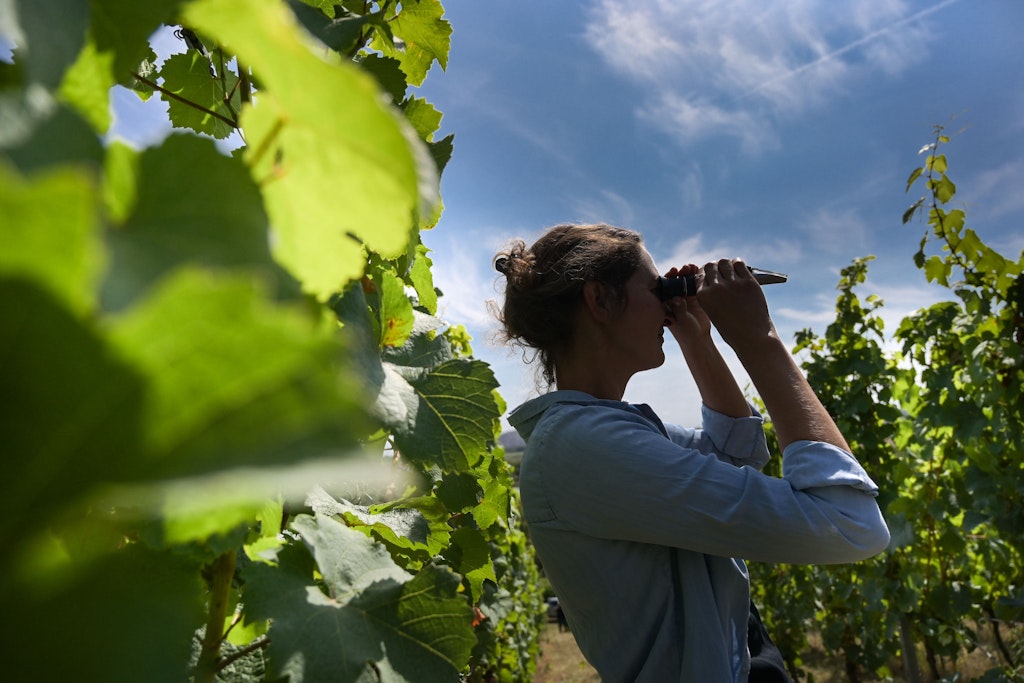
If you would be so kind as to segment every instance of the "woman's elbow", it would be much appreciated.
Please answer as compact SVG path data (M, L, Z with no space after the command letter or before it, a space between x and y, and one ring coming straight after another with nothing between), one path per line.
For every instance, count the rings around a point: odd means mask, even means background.
M890 532L884 519L876 506L875 514L848 528L842 534L847 544L846 557L838 561L842 563L856 562L869 559L883 552L888 548L890 541Z

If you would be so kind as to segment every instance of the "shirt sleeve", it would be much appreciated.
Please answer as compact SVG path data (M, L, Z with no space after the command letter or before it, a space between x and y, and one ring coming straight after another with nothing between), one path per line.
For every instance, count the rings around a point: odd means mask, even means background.
M713 454L721 460L737 466L748 466L760 470L766 465L770 457L764 430L762 416L755 406L750 405L751 415L746 417L738 418L725 415L702 404L702 429L689 429L673 425L666 426L670 439L681 447L694 449L706 454Z
M783 454L783 478L770 477L751 467L739 467L713 450L702 450L708 442L729 445L745 441L732 431L748 429L735 424L719 433L718 426L706 423L705 435L692 434L694 441L667 439L643 417L615 408L564 405L552 408L531 436L543 467L543 485L558 526L598 537L673 546L708 554L759 561L818 564L857 561L877 554L888 545L889 534L874 497L878 489L852 455L827 443L804 441L790 444Z

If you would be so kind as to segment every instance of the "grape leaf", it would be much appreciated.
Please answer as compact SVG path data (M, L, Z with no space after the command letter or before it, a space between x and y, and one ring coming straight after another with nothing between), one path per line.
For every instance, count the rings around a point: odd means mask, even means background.
M419 371L385 362L389 385L378 398L379 408L385 416L401 418L387 424L393 429L396 447L402 456L422 464L436 464L446 471L462 471L475 465L493 440L494 422L499 416L491 391L498 386L490 368L482 361L454 359L428 371Z
M376 81L355 65L326 63L310 50L286 5L266 0L252 0L247 11L240 13L234 0L201 0L185 8L186 19L230 46L260 77L263 87L256 105L243 111L242 122L248 144L245 157L260 185L275 232L274 254L303 284L305 290L325 300L362 274L365 268L364 246L388 259L403 255L415 232L418 215L430 215L438 193L436 170L425 149L401 116L382 100ZM264 49L269 43L279 46L273 53Z
M35 0L15 0L13 14L0 12L0 17L6 17L17 22L19 26L0 27L0 33L12 37L18 45L14 55L16 63L24 63L24 72L27 82L41 85L49 90L56 90L68 69L76 60L85 42L89 23L89 6L79 0L52 0L46 3Z
M497 580L487 541L479 529L468 526L462 526L454 532L451 545L446 550L445 557L451 564L454 569L464 575L468 581L472 600L475 604L482 598L483 581L488 580L496 584Z
M26 102L30 109L18 111L17 100L0 103L0 117L6 118L5 125L10 123L9 115L17 120L26 113L30 117L16 122L13 126L15 139L10 140L8 148L2 152L22 173L29 173L55 164L75 163L98 169L103 156L103 149L100 141L91 127L79 114L66 105L47 106L45 111L31 112L32 103ZM16 111L1 111L8 105Z
M446 68L452 30L450 23L443 18L444 10L439 0L415 0L402 4L401 10L389 24L392 33L404 43L404 47L400 49L377 34L372 44L374 48L399 61L410 85L418 86L422 84L431 65L436 60L442 68Z
M103 55L97 51L94 43L90 40L86 43L77 60L67 72L60 88L60 96L90 123L95 131L101 134L107 131L112 121L109 93L111 85L110 78L112 71L113 57L108 53Z
M0 251L0 271L7 275L29 278L52 293L74 312L81 315L93 308L95 301L94 290L104 264L104 253L98 230L97 210L94 186L88 174L81 170L70 168L53 169L25 181L0 164L0 238L4 246Z
M493 477L481 482L484 487L484 494L482 499L472 512L474 519L481 529L486 529L499 520L507 520L510 515L509 483L498 477Z
M4 656L5 679L15 681L146 681L150 683L179 683L187 679L186 669L193 632L202 619L201 582L197 567L170 553L154 553L138 543L130 543L119 552L82 562L44 582L40 581L27 590L5 591L0 603L6 618L22 625L5 633ZM53 642L61 642L61 656L54 656ZM52 619L40 619L40 614L61 615Z
M248 267L257 268L283 282L284 278L273 261L267 242L267 222L258 191L242 164L217 152L212 141L188 135L172 135L158 147L147 149L133 162L119 157L110 161L120 170L113 181L127 193L134 182L134 202L126 194L118 213L127 209L124 203L131 202L131 210L122 227L109 235L115 262L100 294L107 310L119 310L130 303L167 272L181 263L191 262L226 268ZM112 154L126 156L124 150L111 150ZM137 174L132 181L131 168L137 165Z
M433 135L440 126L442 115L434 106L422 98L410 97L402 103L401 107L406 117L422 139L429 142L433 140Z
M273 304L258 279L243 271L230 274L192 268L179 268L136 305L112 321L112 337L127 358L150 379L150 396L145 407L145 430L154 459L148 464L151 476L180 476L251 464L287 463L334 454L352 443L353 435L367 428L357 381L339 365L340 348L332 330L316 324L304 307Z
M70 504L80 500L101 483L133 478L141 450L140 409L143 392L143 380L112 352L90 325L74 317L52 291L26 279L34 273L22 272L0 278L0 307L4 312L4 323L0 328L0 344L5 359L0 365L0 432L3 436L6 472L0 492L0 541L8 551L3 562L15 554L16 542L24 541ZM45 235L53 226L42 226L38 232ZM59 194L46 198L52 204Z
M405 75L396 59L382 56L376 53L372 53L365 56L358 62L363 69L374 76L382 88L391 95L392 101L396 103L402 102L407 88L407 83Z
M395 365L418 368L433 368L453 358L450 345L440 332L445 323L439 318L425 314L417 310L412 310L413 326L409 336L402 346L385 348L381 352L381 358Z
M168 115L173 126L179 128L187 128L221 139L228 138L237 127L228 121L236 122L242 105L237 75L229 69L223 69L220 77L213 77L210 72L210 65L207 58L193 49L184 53L174 54L166 59L158 74L163 80L163 88L198 106L194 106L161 92L161 98L168 103Z
M244 571L248 618L272 619L269 650L271 675L288 677L292 683L329 680L342 682L367 680L456 682L475 642L471 626L472 612L466 601L458 595L459 576L438 568L427 568L413 577L399 568L381 545L330 517L301 515L292 524L313 556L322 576L322 589L315 580L309 554L297 544L282 549L276 569L256 562Z
M104 161L102 196L107 215L112 222L120 224L125 222L134 208L137 198L137 183L139 155L132 146L115 139L108 144Z
M288 0L289 5L301 25L327 47L343 54L349 53L359 43L365 26L372 18L368 16L357 16L351 15L338 18L334 16L333 5L329 3L321 3L321 7L316 7L302 0Z
M389 271L382 271L375 274L374 278L377 283L380 294L380 304L379 317L381 336L380 343L382 347L400 347L404 345L412 332L414 324L412 303L405 293L404 284L396 275Z
M451 529L447 524L448 516L441 502L437 498L427 497L400 501L395 504L370 508L335 499L320 488L307 496L307 504L317 513L331 516L336 515L342 517L348 526L369 533L397 552L426 561L435 556L450 542ZM424 510L431 512L429 516L424 514Z
M132 0L90 0L92 15L91 34L98 53L113 53L113 70L110 83L121 82L130 77L131 73L151 53L147 38L163 23L170 23L183 0L150 0L143 2Z
M417 244L415 258L409 273L409 277L415 289L419 305L432 315L436 314L438 301L438 294L434 286L431 268L432 262L428 255L430 250L422 244Z

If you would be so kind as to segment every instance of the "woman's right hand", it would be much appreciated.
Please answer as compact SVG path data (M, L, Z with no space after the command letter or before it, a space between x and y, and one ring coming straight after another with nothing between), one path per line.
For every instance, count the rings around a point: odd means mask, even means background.
M704 277L696 295L703 310L726 342L734 348L745 341L776 334L769 313L767 303L760 286L742 259L736 258L707 263L704 267Z

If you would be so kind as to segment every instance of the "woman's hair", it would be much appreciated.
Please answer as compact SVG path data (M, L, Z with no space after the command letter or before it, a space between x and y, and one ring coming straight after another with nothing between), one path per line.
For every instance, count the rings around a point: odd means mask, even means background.
M572 345L575 313L583 301L583 285L589 281L597 281L606 286L615 306L625 306L625 284L642 264L642 238L637 232L604 224L565 224L549 228L530 248L521 240L516 240L494 258L495 268L506 277L504 305L495 313L503 328L499 335L507 343L527 349L534 349L541 360L544 380L550 385L555 384L555 355Z

